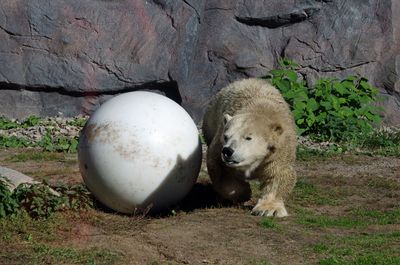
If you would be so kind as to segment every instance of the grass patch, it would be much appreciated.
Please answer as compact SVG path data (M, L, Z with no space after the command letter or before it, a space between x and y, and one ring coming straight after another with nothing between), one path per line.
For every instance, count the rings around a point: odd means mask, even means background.
M347 215L343 216L316 215L309 212L300 212L297 216L296 222L299 224L308 226L309 227L330 228L334 227L339 228L345 228L349 229L356 228L365 227L369 225L381 225L400 224L400 208L396 208L391 210L383 212L381 211L365 209L356 209L352 211Z
M311 149L304 146L298 146L296 154L297 160L302 161L323 161L333 157L338 154L337 152L326 150Z
M181 264L173 261L151 261L146 263L148 264L146 265L178 265Z
M312 246L312 249L314 253L322 253L328 250L329 250L329 248L326 244L320 243L318 244L316 244Z
M392 210L384 212L380 211L367 209L364 209L360 208L362 209L356 209L352 211L353 214L364 220L366 220L370 222L370 224L384 225L393 224L400 224L400 208L396 208Z
M45 219L33 219L25 212L19 212L17 214L0 219L0 231L2 231L0 235L0 260L7 260L11 264L19 264L23 265L30 264L113 264L120 259L122 254L103 249L93 248L76 249L71 247L61 245L64 239L60 231L72 229L73 224L68 220L67 215L60 213L56 213Z
M13 243L22 243L22 242L35 240L36 241L45 241L50 242L59 239L56 232L58 228L67 225L65 219L62 215L58 213L53 215L46 219L41 219L33 220L27 212L22 211L12 215L8 216L0 219L0 231L2 231L0 238L1 245Z
M395 131L383 130L377 130L372 133L365 136L363 138L357 139L354 142L355 145L359 146L364 149L378 155L387 156L391 156L400 157L400 130Z
M373 177L375 178L371 178L367 183L368 186L372 188L384 189L391 190L399 190L400 188L400 182L391 179L387 179L380 177Z
M121 253L119 253L105 249L101 249L93 247L82 249L67 247L54 246L42 243L29 243L29 242L22 245L17 245L11 244L12 250L9 246L0 250L0 260L8 260L9 264L31 265L44 264L71 264L98 265L102 264L106 265L110 264L114 264L121 259Z
M319 262L319 264L331 265L338 264L369 265L385 264L389 265L400 264L400 256L398 250L400 246L400 232L395 232L374 234L363 234L352 236L333 237L325 243L321 243L317 244L312 247L314 253L320 254L324 256Z
M250 265L270 265L271 263L267 261L263 260L251 260L247 263L245 264Z
M36 151L29 151L22 153L16 154L9 157L6 160L10 162L18 162L37 161L59 161L64 162L65 160L65 156L61 153L49 152L45 152L34 150Z
M374 253L367 254L359 256L353 258L349 258L345 259L340 257L330 257L326 259L321 260L319 263L321 265L341 265L345 264L350 265L396 265L400 264L400 257L383 255L382 253L378 253L374 252Z
M311 183L305 179L299 179L297 182L292 195L292 199L295 203L303 206L316 205L338 205L339 201L338 197L334 190L330 189L331 190L324 189L315 185Z
M389 156L400 157L400 130L394 131L379 129L367 134L361 134L357 137L350 140L334 143L331 146L324 150L312 149L306 146L299 145L297 149L297 160L302 161L323 161L335 156L345 153L362 154L384 156Z
M106 265L115 263L119 258L120 254L109 250L103 249L94 248L80 249L76 249L68 247L55 247L44 244L37 244L32 247L33 253L32 259L30 264L41 264L45 263L50 264L94 264L98 265L102 264Z
M304 216L299 216L297 220L297 223L308 226L325 228L332 227L351 228L355 228L368 225L367 224L367 223L362 220L357 219L352 217L336 217L320 215L308 215Z
M270 218L266 217L268 218L263 218L261 222L261 225L265 228L271 229L278 228L278 224L277 224L275 219L274 218Z
M62 167L60 166L59 168L50 170L51 169L44 168L44 169L28 171L24 171L23 173L36 179L36 180L43 181L48 181L54 176L61 176L70 174L74 169L70 167Z

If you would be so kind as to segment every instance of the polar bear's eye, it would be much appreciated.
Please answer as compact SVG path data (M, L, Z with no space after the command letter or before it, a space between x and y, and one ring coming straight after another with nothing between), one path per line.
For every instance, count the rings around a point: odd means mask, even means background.
M248 136L244 138L246 139L245 140L249 141L252 140L252 137Z
M223 138L225 142L228 141L228 136L226 135L224 135Z

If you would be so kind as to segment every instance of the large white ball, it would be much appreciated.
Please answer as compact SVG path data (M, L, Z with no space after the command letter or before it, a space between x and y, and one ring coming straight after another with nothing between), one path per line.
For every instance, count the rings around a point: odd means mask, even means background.
M84 182L97 199L110 208L123 213L132 213L138 210L143 211L150 207L154 210L161 210L176 203L186 195L196 181L200 169L202 156L201 146L196 125L184 109L175 102L164 96L149 92L140 91L122 94L109 100L102 105L93 113L82 131L78 148L78 157L80 169Z

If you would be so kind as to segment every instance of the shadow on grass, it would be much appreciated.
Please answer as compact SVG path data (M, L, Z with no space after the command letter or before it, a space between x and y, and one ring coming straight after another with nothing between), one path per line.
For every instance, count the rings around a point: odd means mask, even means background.
M215 208L229 206L233 205L231 202L224 200L218 196L218 195L214 190L211 183L196 183L193 187L189 193L176 207L178 209L186 212L190 212L198 209Z
M149 217L153 217L160 218L169 216L174 215L178 212L190 212L201 209L213 208L228 207L234 205L233 203L223 199L219 197L212 187L211 183L206 183L196 182L190 191L181 201L174 205L170 207L160 210L152 212L150 208L144 211L138 211L131 214L126 214L120 213L108 207L99 201L92 195L93 201L93 208L102 212L123 215L128 215L137 216L144 215Z

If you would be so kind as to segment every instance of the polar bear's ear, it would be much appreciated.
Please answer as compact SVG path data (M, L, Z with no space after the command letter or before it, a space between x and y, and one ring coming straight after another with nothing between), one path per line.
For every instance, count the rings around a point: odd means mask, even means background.
M283 129L281 125L282 124L277 123L273 123L269 126L271 126L271 129L279 135L281 135L283 133Z
M228 123L232 118L232 116L226 113L224 115L224 124Z

